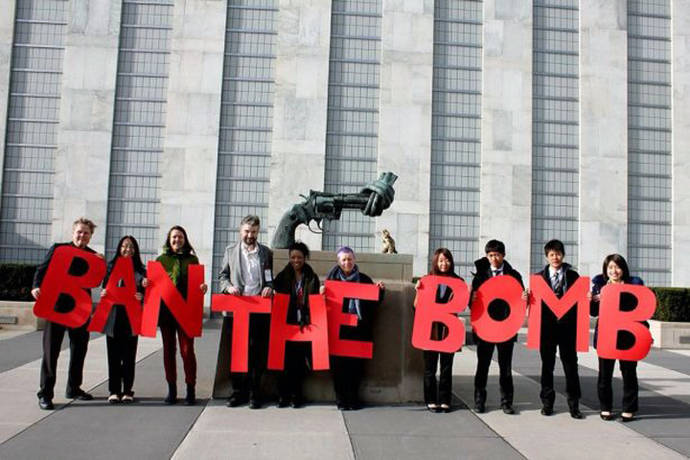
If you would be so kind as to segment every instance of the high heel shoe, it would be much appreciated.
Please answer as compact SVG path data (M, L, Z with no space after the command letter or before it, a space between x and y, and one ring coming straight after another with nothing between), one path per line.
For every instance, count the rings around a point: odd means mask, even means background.
M621 421L624 422L629 422L634 420L636 418L635 417L634 413L624 412L622 413L621 414Z
M427 403L427 408L429 411L434 413L438 411L438 405L433 403L429 403L428 405Z
M600 414L600 418L605 421L610 421L614 420L615 417L613 413L609 411L601 411Z

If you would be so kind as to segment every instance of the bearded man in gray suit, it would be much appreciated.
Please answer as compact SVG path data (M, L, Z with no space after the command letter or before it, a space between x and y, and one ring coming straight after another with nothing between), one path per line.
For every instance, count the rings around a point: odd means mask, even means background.
M273 255L269 248L257 242L260 226L259 216L249 215L243 218L240 224L239 241L225 249L222 267L218 277L222 294L270 297L273 293L272 285L273 281L272 271ZM249 402L249 407L253 409L261 408L262 402L260 391L262 375L266 367L270 326L270 315L253 313L250 317L249 338L249 357L247 373L232 373L233 392L227 403L227 407L236 407ZM229 332L231 328L230 318L226 316L223 322L223 333Z

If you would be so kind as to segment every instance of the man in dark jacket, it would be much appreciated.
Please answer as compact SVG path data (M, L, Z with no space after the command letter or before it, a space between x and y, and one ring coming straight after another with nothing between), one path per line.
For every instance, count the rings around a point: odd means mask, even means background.
M480 338L477 334L473 332L473 337L476 347L478 360L474 384L475 411L479 413L485 412L486 408L485 404L487 395L486 388L489 368L495 346L498 351L498 359L500 374L499 380L501 396L501 408L505 414L514 414L515 412L512 406L514 389L512 377L512 354L517 335L504 342L498 343L488 342ZM521 275L505 259L505 246L503 242L494 239L487 242L485 249L486 256L475 261L476 272L473 277L471 298L473 301L476 292L483 283L494 276L506 275L515 278L524 289ZM490 315L497 320L503 320L508 317L510 310L508 304L499 300L492 302L490 308Z
M43 333L43 353L40 377L40 388L38 392L39 407L44 410L52 410L54 407L52 402L56 380L57 362L65 332L67 331L70 341L70 359L66 392L66 398L73 399L92 400L93 396L80 388L83 380L83 367L89 339L88 322L78 328L70 328L54 322L46 321ZM46 274L54 252L57 247L68 245L94 253L88 246L96 225L90 220L82 217L74 221L72 229L73 233L71 242L53 244L49 249L43 261L36 269L31 292L34 298L38 299L41 291L40 286ZM69 274L77 276L85 273L88 267L82 259L75 259L69 270ZM67 312L74 306L68 297L60 296L55 306L57 311Z
M557 346L558 348L566 379L566 388L567 400L571 417L577 419L584 418L579 409L579 401L581 394L576 351L577 322L576 309L570 309L560 320L542 301L541 310L541 325L540 352L542 363L540 396L543 406L541 413L546 416L552 415L555 398L553 375ZM548 263L539 274L551 288L557 297L561 298L580 276L569 264L563 261L565 251L563 243L558 240L552 240L546 243L544 250Z

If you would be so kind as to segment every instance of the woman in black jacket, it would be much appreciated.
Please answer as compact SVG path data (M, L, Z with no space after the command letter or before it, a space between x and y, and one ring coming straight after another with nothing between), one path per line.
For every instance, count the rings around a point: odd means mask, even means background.
M302 328L310 324L309 295L319 294L319 279L311 267L305 262L309 257L309 249L303 242L295 242L288 249L289 262L274 280L274 292L290 295L290 299L287 316L287 324L297 324ZM279 396L278 407L282 408L290 405L294 408L301 407L303 400L302 385L309 369L310 347L309 342L292 342L288 341L286 345L284 370L278 375L278 386Z
M337 407L341 410L357 410L361 407L358 393L364 367L364 359L351 357L331 356L331 364ZM342 310L358 316L357 326L343 328L341 332L341 338L347 340L372 341L372 318L376 306L382 301L385 287L382 282L377 282L380 294L378 301L368 301L356 299L344 299ZM370 277L360 272L358 267L355 263L355 255L351 248L344 246L337 251L337 265L332 268L327 275L328 280L375 284Z
M108 400L112 405L120 402L129 403L134 402L132 389L135 373L135 367L138 338L132 331L127 313L123 305L113 305L104 328L106 336L110 395ZM104 288L107 284L117 260L121 257L128 257L132 259L137 290L135 297L137 301L142 302L144 289L142 283L146 276L145 268L141 259L139 247L136 239L131 234L121 238L117 246L116 253L108 264L107 273L103 281ZM100 296L107 296L107 291L103 288Z
M630 275L630 270L624 257L618 254L611 254L604 259L602 273L595 276L592 280L592 285L590 309L591 316L599 317L600 295L601 291L607 284L623 284L644 285L642 279ZM623 381L623 394L621 419L624 423L633 420L638 408L638 396L639 388L636 370L638 361L618 360ZM615 363L615 359L599 358L599 370L597 387L600 404L600 416L602 420L612 421L615 417L612 411L613 400L612 379ZM634 338L628 331L622 331L617 340L617 348L624 349L630 348L634 343ZM623 293L621 297L621 311L628 311L636 306L636 301ZM594 347L597 348L598 330L598 318L597 320L594 337ZM647 322L643 322L645 326L649 327Z
M428 410L435 412L450 412L452 393L452 368L454 353L449 353L425 350L423 354L424 360L424 397ZM435 251L431 266L430 275L445 276L461 279L455 272L454 262L452 254L447 248L440 248ZM448 303L453 295L452 290L445 285L440 285L436 293L436 303ZM434 323L432 330L432 339L441 341L448 333L447 328L439 323ZM440 377L437 384L436 373L440 363ZM414 289L418 289L422 286L419 280Z

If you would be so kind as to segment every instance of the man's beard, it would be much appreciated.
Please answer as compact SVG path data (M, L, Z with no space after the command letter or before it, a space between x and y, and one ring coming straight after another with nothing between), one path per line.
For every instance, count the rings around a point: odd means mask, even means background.
M254 246L256 243L256 238L248 237L247 237L243 239L244 244L248 246Z

